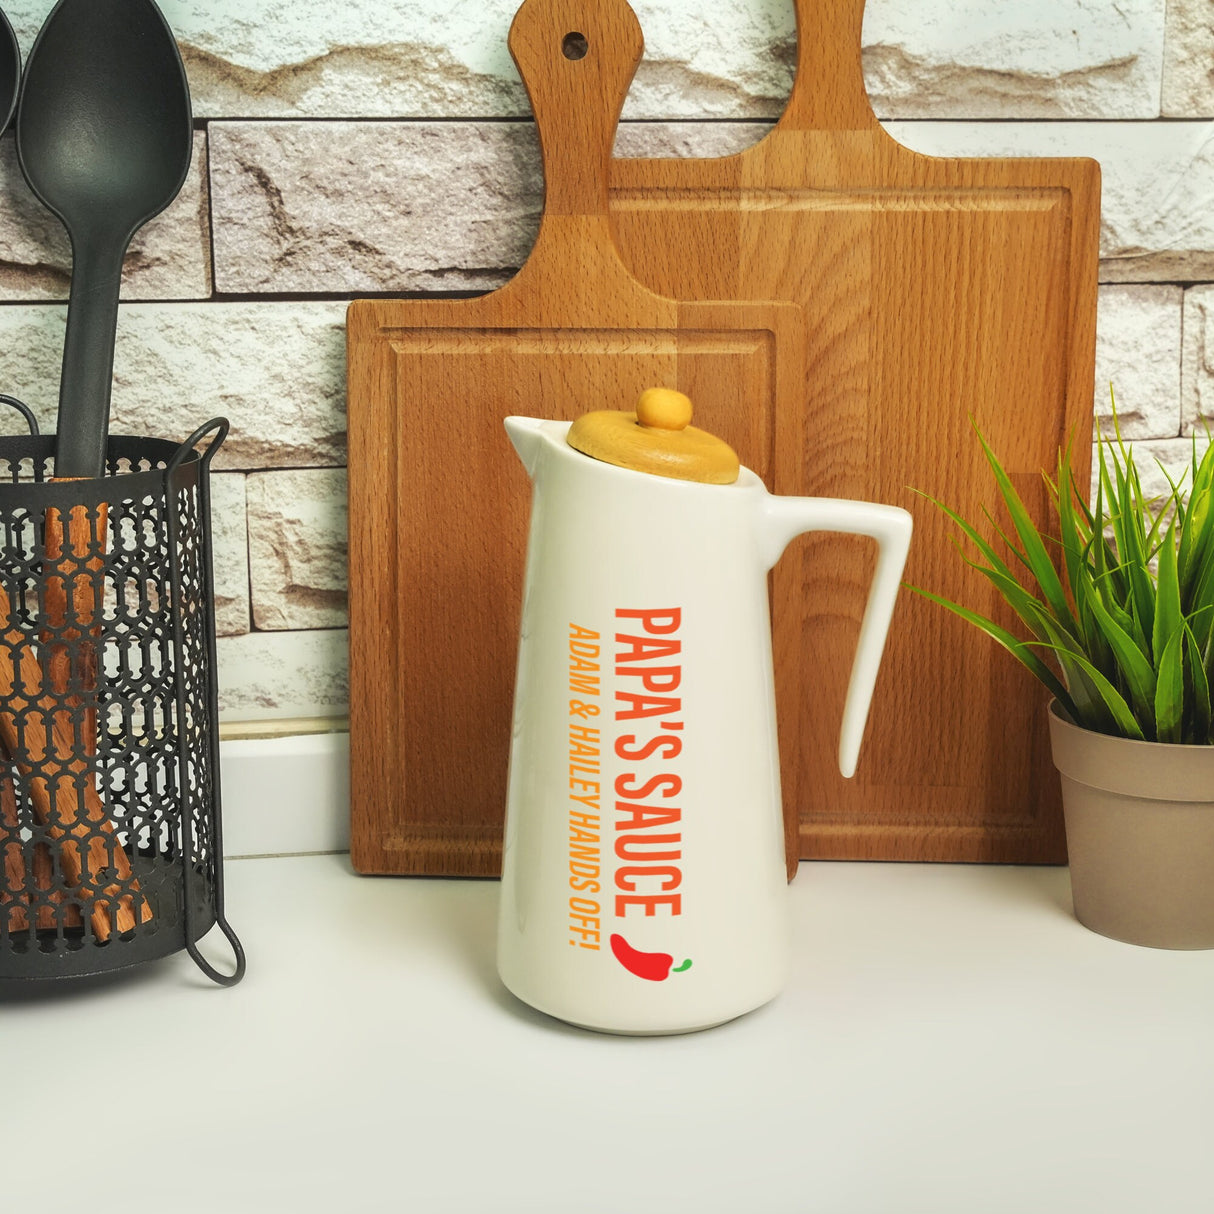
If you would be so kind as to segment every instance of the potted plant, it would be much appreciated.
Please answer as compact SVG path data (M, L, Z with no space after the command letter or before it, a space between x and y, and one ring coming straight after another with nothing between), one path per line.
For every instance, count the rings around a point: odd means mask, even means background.
M1214 948L1214 736L1211 701L1214 667L1214 444L1200 458L1195 440L1191 468L1159 500L1146 500L1132 451L1123 444L1118 428L1115 441L1101 441L1094 504L1073 480L1068 451L1060 452L1056 478L1048 484L1057 534L1041 535L996 456L978 433L1011 526L1007 530L988 512L991 540L945 505L929 497L957 525L974 552L958 544L965 562L993 585L1017 616L1026 635L1019 637L988 618L919 587L911 588L979 627L1031 671L1051 691L1050 725L1053 760L1061 775L1074 907L1078 920L1096 932L1129 942L1165 948Z

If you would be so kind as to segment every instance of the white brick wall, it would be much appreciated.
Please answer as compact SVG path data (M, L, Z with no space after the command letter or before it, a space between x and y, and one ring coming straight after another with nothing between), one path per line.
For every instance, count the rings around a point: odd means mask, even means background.
M527 254L543 199L536 138L504 38L518 0L160 0L187 59L198 127L191 177L177 202L136 237L125 272L114 390L114 429L176 437L217 412L231 417L232 433L216 464L217 581L222 697L229 718L340 713L345 709L344 306L353 293L483 291L503 282ZM903 143L940 155L1092 155L1102 162L1104 182L1096 408L1107 416L1108 381L1116 385L1124 432L1171 468L1182 467L1192 446L1185 438L1214 417L1214 0L867 0L863 34L865 77L877 114ZM795 33L791 0L632 0L646 34L646 56L627 102L618 155L723 155L755 142L780 110L789 87ZM61 229L31 198L17 170L10 134L0 145L0 388L28 398L49 430L53 424L70 256ZM27 51L52 0L9 0L5 7Z

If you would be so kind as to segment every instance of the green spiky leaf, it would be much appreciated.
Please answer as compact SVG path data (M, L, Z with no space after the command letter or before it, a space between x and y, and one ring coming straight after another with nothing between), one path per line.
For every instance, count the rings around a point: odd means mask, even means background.
M1082 667L1101 697L1105 707L1115 722L1119 732L1124 736L1140 740L1146 740L1142 730L1129 706L1117 690L1101 672L1085 658L1080 655L1071 655L1073 660Z
M1155 737L1158 742L1177 743L1182 742L1182 727L1184 711L1183 629L1178 629L1172 635L1163 650L1158 670L1155 697Z
M983 452L994 475L1005 507L1023 547L1023 556L1054 615L1060 621L1067 621L1071 615L1062 584L1038 530L1012 482L980 432L976 430Z
M979 628L1004 648L1045 685L1073 717L1078 716L1078 710L1067 690L1048 667L1026 643L1020 641L1009 632L991 620L940 596L918 587L908 586L911 591L938 604Z
M1098 440L1094 500L1090 506L1072 474L1072 444L1059 453L1054 479L1043 477L1057 529L1053 534L1031 515L996 455L976 425L975 432L992 475L1003 522L985 507L976 526L926 493L973 547L974 555L961 554L967 565L989 583L1016 614L1025 637L1018 637L985 616L924 589L918 592L983 630L1038 678L1081 726L1132 737L1209 744L1214 742L1211 701L1214 684L1214 443L1200 454L1195 439L1190 467L1178 478L1160 466L1169 491L1155 499L1146 498L1132 448L1123 442L1114 401L1113 438Z

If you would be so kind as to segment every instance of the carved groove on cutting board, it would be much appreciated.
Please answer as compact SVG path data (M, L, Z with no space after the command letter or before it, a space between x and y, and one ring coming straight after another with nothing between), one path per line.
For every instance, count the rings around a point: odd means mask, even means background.
M776 429L772 404L777 398L779 346L775 332L764 328L623 330L619 329L526 327L501 331L477 327L432 329L385 325L377 326L379 348L391 354L394 414L398 419L413 406L406 383L443 384L442 362L435 362L433 371L421 371L427 360L453 356L480 365L481 405L496 401L499 407L493 423L495 435L505 447L499 419L522 407L514 394L526 364L517 360L528 355L542 361L534 373L541 374L544 360L569 360L567 366L581 365L581 360L624 359L605 365L606 374L590 373L588 381L597 385L594 391L581 391L568 385L570 394L561 406L569 416L599 408L631 409L641 388L653 386L679 387L696 393L702 423L729 441L760 477L769 476L775 462ZM727 366L736 366L754 394L745 401L732 401L726 410L710 391L695 392L695 383L703 383L703 373L696 373L696 361L710 358L721 376ZM638 377L631 369L631 359L664 359L663 370ZM393 448L412 457L421 457L410 435L395 436ZM602 383L633 384L635 392L617 388L615 397L603 391ZM553 403L534 399L535 407L551 411ZM456 408L460 402L447 399L443 408ZM406 467L401 465L401 479L407 484ZM804 366L798 366L798 380L804 379Z
M612 192L612 210L665 211L682 209L701 210L706 206L719 207L724 199L737 211L813 210L879 212L1049 211L1069 200L1069 190L1056 188L992 191L988 189L903 190L895 194L881 189L848 191L804 189L666 189L657 197L655 191L623 188Z
M407 330L384 328L381 332L390 337L393 351L402 354L458 354L507 352L511 355L528 354L667 354L671 355L708 353L749 355L764 352L770 359L771 333L757 330L722 333L688 330L654 330L649 332L581 329L521 329L511 333L476 328L437 330L429 329Z

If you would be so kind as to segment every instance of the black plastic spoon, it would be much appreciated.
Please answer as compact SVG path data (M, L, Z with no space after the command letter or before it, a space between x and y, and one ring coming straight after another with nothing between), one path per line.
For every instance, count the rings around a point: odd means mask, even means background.
M0 9L0 135L6 131L16 107L20 77L20 51L13 29L5 14Z
M172 33L153 0L60 0L44 24L29 55L22 84L17 119L17 150L22 171L34 194L63 222L72 242L73 264L59 400L55 472L58 478L102 476L104 467L122 261L133 233L175 199L188 173L192 150L192 118L186 74Z

